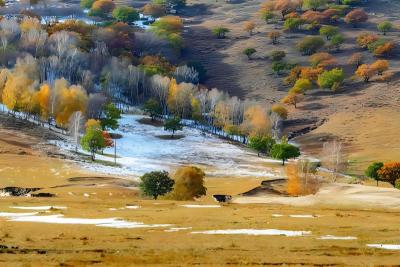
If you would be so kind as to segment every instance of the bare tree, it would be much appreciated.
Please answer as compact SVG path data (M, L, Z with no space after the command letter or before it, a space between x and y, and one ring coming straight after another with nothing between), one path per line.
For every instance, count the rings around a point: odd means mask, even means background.
M107 97L100 93L96 93L94 94L90 94L86 110L86 115L87 119L100 119L102 114L103 107L107 102Z
M173 74L178 84L179 83L183 82L197 84L199 83L199 75L197 71L192 67L189 67L185 65L181 66L178 66L175 70Z
M83 123L83 119L82 112L78 111L75 111L71 116L69 120L69 129L68 127L69 134L72 138L74 143L75 143L75 149L77 152L78 148L80 136L80 133L82 129Z
M343 154L343 147L342 143L336 140L330 142L326 142L323 144L322 157L322 162L324 166L332 172L332 182L336 182L339 172L343 171L344 170L346 165L345 162Z

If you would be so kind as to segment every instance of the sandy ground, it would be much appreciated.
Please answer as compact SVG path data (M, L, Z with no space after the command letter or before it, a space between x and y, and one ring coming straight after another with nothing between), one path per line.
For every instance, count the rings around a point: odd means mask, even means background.
M43 187L42 192L57 194L54 198L0 197L0 265L10 266L122 266L165 265L177 266L194 265L224 266L229 265L341 265L352 266L382 264L397 264L400 260L398 251L367 247L367 244L400 244L398 224L399 214L390 207L398 203L399 193L390 189L349 185L333 185L325 187L315 196L300 198L279 197L280 201L266 195L256 201L251 197L244 199L237 196L236 203L219 205L211 199L215 193L237 195L261 184L261 178L206 178L207 195L198 201L185 202L161 200L147 200L140 197L134 183L124 179L104 177L83 171L71 161L54 158L55 151L42 144L43 140L33 126L31 130L25 124L26 134L16 134L14 126L3 123L0 132L1 147L5 152L0 154L0 168L4 171L0 180L0 187L15 186ZM144 228L115 228L86 224L63 224L11 221L17 213L36 213L39 217L57 215L60 220L105 219L118 218L127 224L134 222L146 224ZM308 231L305 235L296 237L276 235L208 235L194 232L229 230L254 233L273 233L277 231ZM387 202L387 205L370 205L373 200L377 204ZM47 211L44 206L58 207ZM315 200L305 205L307 198ZM165 226L154 227L154 223Z

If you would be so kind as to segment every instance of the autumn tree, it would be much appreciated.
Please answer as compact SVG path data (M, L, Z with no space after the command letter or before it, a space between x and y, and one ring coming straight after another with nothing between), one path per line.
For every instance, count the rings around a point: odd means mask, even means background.
M111 0L98 0L93 3L89 13L89 15L94 16L105 17L112 12L115 8L115 3Z
M378 170L379 180L387 182L395 186L396 180L400 179L400 162L388 162L387 164L386 162L382 168Z
M286 120L288 117L288 111L283 105L279 104L274 104L271 108L271 112L276 114L278 115L280 119Z
M320 53L316 53L310 56L310 62L313 67L325 67L337 65L337 61L336 60L331 54L324 52L318 52Z
M355 66L357 69L362 63L363 65L364 59L364 58L363 54L359 52L354 52L356 53L353 53L350 57L348 61L348 64Z
M177 170L173 176L175 183L172 191L169 197L176 200L193 200L200 197L206 195L207 188L204 186L204 182L205 174L200 168L192 166L188 166L186 167L182 167Z
M268 36L271 40L273 45L274 45L278 44L278 40L281 36L281 33L278 31L272 31L268 33Z
M286 15L296 10L297 7L299 7L299 1L295 0L278 0L275 2L274 9L275 10L280 11L283 19Z
M312 84L311 81L305 78L301 78L297 80L294 85L290 91L290 92L294 93L301 94L312 88Z
M361 33L357 38L357 44L362 48L368 48L369 45L375 42L379 39L375 34L365 33Z
M353 27L355 27L360 23L365 22L368 20L368 16L366 12L364 10L360 9L355 9L351 11L344 17L344 21L349 24L353 25Z
M374 55L378 57L387 57L391 55L392 54L395 47L395 43L392 41L386 41L388 42L383 42L383 43L378 45L374 45L371 50L373 50Z
M251 21L246 21L243 26L244 30L248 32L250 36L252 35L253 31L255 28L255 23Z
M166 11L165 6L157 4L152 3L148 3L143 7L142 12L143 14L152 16L156 18L164 16L166 13Z
M367 64L361 64L357 69L355 73L356 75L357 76L361 78L367 83L376 73L376 69L372 68L372 66Z
M293 105L296 109L297 107L297 105L303 98L304 97L303 94L301 94L293 92L289 92L288 95L287 95L282 99L282 103L289 105Z
M375 70L377 70L376 71L378 75L382 75L384 71L385 71L389 69L389 62L386 60L378 60L371 64L371 68Z

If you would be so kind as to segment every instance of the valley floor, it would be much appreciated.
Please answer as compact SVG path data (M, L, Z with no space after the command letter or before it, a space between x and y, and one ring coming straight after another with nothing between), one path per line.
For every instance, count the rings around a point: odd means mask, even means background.
M0 186L42 187L41 192L57 194L51 198L19 197L0 197L0 265L11 266L105 266L172 265L170 266L197 265L221 266L230 265L340 265L353 266L377 264L396 265L400 260L397 250L389 250L385 247L375 248L367 245L400 245L399 212L391 205L399 200L399 193L391 189L350 185L348 190L335 190L341 187L321 188L321 194L325 195L326 203L315 202L304 205L301 198L279 197L283 203L271 201L278 198L267 195L257 196L263 201L237 196L234 201L243 204L218 204L211 199L215 193L237 195L256 187L261 183L262 178L226 178L210 177L206 178L207 196L195 202L185 202L162 200L145 200L138 194L135 181L120 177L102 177L97 174L82 170L71 160L58 158L57 148L46 145L46 139L55 139L50 132L40 135L36 128L27 124L16 125L1 115L0 143L2 150L0 154L0 167L1 173ZM381 201L386 200L390 205L372 205L364 200L366 190ZM341 195L350 198L350 202L337 202ZM17 127L24 127L26 134L16 132ZM336 201L329 202L329 195L335 195ZM218 234L209 231L215 230L223 230Z

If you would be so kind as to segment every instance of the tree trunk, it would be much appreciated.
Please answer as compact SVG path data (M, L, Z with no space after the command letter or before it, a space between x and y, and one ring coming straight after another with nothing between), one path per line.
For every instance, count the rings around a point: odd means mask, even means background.
M286 165L285 164L285 159L282 159L282 166Z

